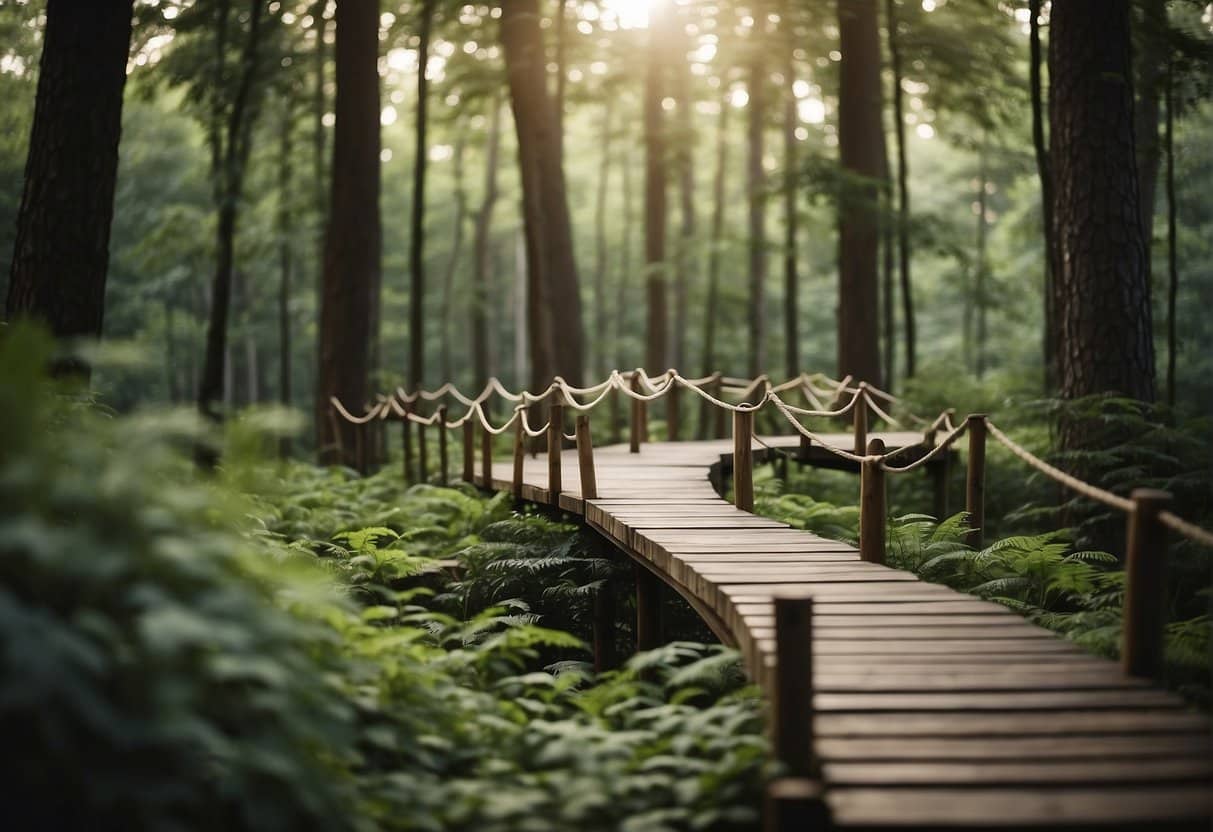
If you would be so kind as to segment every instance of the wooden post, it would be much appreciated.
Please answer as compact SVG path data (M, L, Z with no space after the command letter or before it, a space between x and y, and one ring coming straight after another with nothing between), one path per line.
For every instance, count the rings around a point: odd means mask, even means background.
M367 470L366 438L365 436L368 423L354 424L356 467L361 475L366 476Z
M987 432L986 427L985 414L971 414L966 418L969 441L966 487L966 510L972 530L967 541L973 548L979 549L983 548L984 532L984 485L986 438Z
M412 404L407 402L404 406L405 412L402 418L403 475L403 481L407 484L414 482L413 475L413 446L411 421L407 415L412 412Z
M776 758L782 763L787 774L794 777L810 777L815 773L813 715L813 682L812 599L806 595L786 596L775 595L774 602L776 664L774 672L773 698L774 712L774 747Z
M636 590L636 646L638 651L650 650L660 646L660 580L643 566L635 564Z
M594 671L599 673L616 667L615 635L615 601L614 588L611 582L607 579L595 593L593 603L593 619L592 628L594 663Z
M643 434L646 422L646 402L631 397L630 453L639 453L641 442L648 439ZM639 380L639 373L633 373L631 385L633 391L639 393L642 389Z
M666 395L667 409L667 440L672 441L678 441L680 434L680 399L681 389L676 381L671 377L669 381L670 387Z
M559 404L551 404L549 408L549 422L547 431L548 481L549 500L552 505L559 507L559 498L562 488L561 453L563 438L563 406Z
M766 788L763 810L763 832L804 832L808 830L824 830L830 828L830 813L824 799L824 790L820 781L801 777L780 777L771 781Z
M342 431L342 425L337 413L336 408L330 405L328 416L333 438L333 446L335 453L337 464L345 465Z
M880 438L872 438L867 447L867 456L861 464L860 514L860 557L863 561L881 564L885 563L885 537L887 518L885 472L878 457L884 453L886 447Z
M1126 586L1123 613L1123 634L1122 667L1127 675L1142 677L1158 677L1163 667L1166 610L1167 534L1157 515L1171 503L1172 496L1164 491L1140 488L1133 490L1130 496L1134 506L1127 519L1126 564Z
M811 440L808 436L800 433L798 452L798 460L802 465L808 463L810 454Z
M439 451L440 484L446 486L449 481L448 436L446 425L447 417L447 408L444 404L437 408Z
M597 499L596 476L594 465L592 439L588 413L579 413L576 418L576 438L580 478L581 495L584 500Z
M474 483L475 475L475 462L474 435L475 425L470 411L463 424L463 480L470 483Z
M426 425L418 423L417 427L418 449L418 481L422 483L428 483L428 469L426 439Z
M733 481L734 503L737 508L746 511L753 511L754 502L753 485L753 458L751 446L753 430L753 411L733 411Z
M493 434L482 426L481 433L481 474L483 487L488 490L493 490L492 477Z
M719 439L726 438L726 412L725 408L713 405L715 411L715 437ZM714 398L724 402L723 393L724 386L722 377L718 376L714 386Z
M620 397L624 395L619 389L613 389L608 397L609 436L611 444L617 444L621 442L621 418L619 405Z
M522 500L523 474L524 470L526 446L526 437L522 421L522 411L519 411L515 427L515 432L513 454L512 493L515 500Z
M864 394L866 383L861 382L858 388L860 392L854 402L853 410L854 454L863 454L867 446L868 413L866 400Z

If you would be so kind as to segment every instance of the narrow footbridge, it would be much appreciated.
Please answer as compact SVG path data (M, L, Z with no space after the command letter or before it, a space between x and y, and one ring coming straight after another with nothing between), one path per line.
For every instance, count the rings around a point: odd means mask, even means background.
M334 401L334 433L341 437L340 423L364 428L345 432L365 456L374 443L370 426L389 419L403 423L406 471L414 454L411 426L417 426L417 460L425 473L425 428L438 427L440 471L447 472L447 429L463 429L463 478L578 515L634 561L637 568L637 637L642 647L655 644L660 583L684 597L722 641L740 649L747 671L772 702L772 741L786 775L770 784L765 812L769 829L1209 829L1213 821L1213 725L1150 681L1161 665L1165 537L1169 531L1209 544L1213 537L1167 511L1165 494L1140 490L1127 499L1081 482L1035 458L979 413L953 426L950 412L929 423L899 412L899 402L871 386L807 375L778 386L767 380L685 379L672 371L652 378L640 370L614 374L595 388L573 388L558 379L543 393L511 393L494 381L473 399L449 386L409 395L400 390L356 416ZM967 434L966 510L982 525L985 442L991 436L1040 473L1125 512L1128 522L1124 658L1121 665L1093 656L1003 607L884 565L885 476L923 468L942 482L953 444ZM857 469L861 479L861 535L858 549L753 514L752 464L765 461ZM630 402L630 441L593 448L588 413L605 400ZM682 389L701 399L700 434L723 434L723 413L733 413L733 437L679 441ZM667 440L649 443L648 406L664 398ZM791 436L756 434L753 419L766 410ZM494 458L492 438L514 428L513 458ZM502 426L491 424L489 403L496 397L511 402L512 413ZM805 426L846 417L847 433ZM532 428L528 415L546 407L547 425ZM566 410L578 411L573 434L564 434ZM546 440L547 453L532 453L527 440ZM466 412L448 420L448 399ZM886 430L869 432L869 418L883 422ZM721 495L731 482L734 503Z

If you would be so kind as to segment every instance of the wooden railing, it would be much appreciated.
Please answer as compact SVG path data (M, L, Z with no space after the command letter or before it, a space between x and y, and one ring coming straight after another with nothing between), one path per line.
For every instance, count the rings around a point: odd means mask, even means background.
M1155 677L1160 673L1165 622L1166 539L1169 532L1213 548L1213 534L1169 512L1170 494L1138 488L1126 498L1089 484L1037 458L1005 434L985 414L973 413L956 425L949 409L930 422L907 413L899 419L888 411L905 412L898 399L863 382L807 374L777 385L764 376L747 381L714 375L690 380L672 370L654 377L639 369L629 372L614 371L606 381L591 387L577 388L558 378L542 393L510 392L495 378L474 398L447 384L433 391L396 391L355 416L334 398L332 416L358 426L356 450L359 466L366 469L369 441L364 433L378 423L396 419L402 423L405 478L410 478L413 465L411 425L417 429L417 470L422 481L428 477L425 431L432 426L439 429L439 475L447 481L447 430L463 431L463 480L474 481L478 432L482 484L491 484L493 440L513 427L512 492L521 499L528 440L547 439L547 498L558 507L563 489L561 451L567 441L576 444L582 499L593 500L598 495L590 415L607 397L622 396L630 399L629 448L637 454L648 439L648 404L664 398L668 437L676 440L682 433L680 389L691 391L702 399L700 434L723 434L722 417L732 412L732 488L736 507L752 512L755 443L791 461L805 463L816 446L860 472L860 559L883 565L888 517L887 477L946 462L950 449L968 435L965 498L971 547L983 546L986 449L990 437L1036 471L1067 488L1126 515L1126 593L1124 609L1122 667L1130 676ZM775 829L804 828L819 821L822 809L813 741L813 715L798 692L812 691L812 598L804 596L775 598L775 673L771 691L774 747L785 773L769 789L767 813ZM770 405L801 440L795 452L772 447L755 433L755 417ZM801 422L802 418L840 419L850 416L853 441L850 450L838 448ZM868 432L871 418L897 429L908 423L923 435L917 444L890 448ZM638 643L653 647L655 611L656 591L638 599ZM496 398L511 403L512 413L502 425L493 426L487 410ZM467 408L460 418L448 418L448 398ZM546 404L547 423L533 428L530 418ZM564 433L566 408L576 412L574 433ZM438 402L428 417L418 412L425 402ZM785 400L798 395L806 408Z

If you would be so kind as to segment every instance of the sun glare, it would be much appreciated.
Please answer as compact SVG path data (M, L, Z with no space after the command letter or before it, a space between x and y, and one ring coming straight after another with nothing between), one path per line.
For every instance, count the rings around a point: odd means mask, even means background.
M648 27L651 1L649 0L604 0L602 6L604 17L613 18L618 26L625 29Z

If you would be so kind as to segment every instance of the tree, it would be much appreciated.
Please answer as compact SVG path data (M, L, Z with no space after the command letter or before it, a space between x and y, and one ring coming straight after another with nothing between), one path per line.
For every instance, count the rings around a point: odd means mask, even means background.
M795 88L796 68L795 53L796 35L793 23L791 4L785 1L782 7L782 24L786 38L787 70L785 80L783 126L785 180L784 191L784 217L785 233L783 259L784 263L784 347L785 375L790 379L800 374L799 319L799 279L797 267L798 222L798 190L795 179L797 171L797 141L796 129L799 124L799 115Z
M424 372L425 340L425 287L424 254L425 189L427 166L428 90L427 69L435 0L424 0L420 10L417 83L417 116L415 124L416 144L415 148L409 265L411 279L409 309L410 321L409 384L416 390L422 387Z
M668 41L674 12L670 0L661 0L652 5L648 52L645 76L643 114L645 161L644 211L644 240L646 287L646 336L645 367L649 373L661 372L667 367L668 327L668 304L666 280L667 184L667 138L663 106L668 80Z
M1045 387L1047 391L1053 390L1056 380L1057 323L1056 318L1056 247L1054 243L1053 204L1053 186L1044 128L1044 107L1041 71L1042 54L1040 32L1041 0L1029 0L1029 74L1034 154L1040 183L1044 247L1045 251L1043 291L1043 354L1045 369Z
M554 109L546 88L544 51L537 0L510 0L501 4L500 29L517 138L520 175L522 186L528 284L528 321L533 387L546 386L553 375L560 375L572 383L578 383L583 370L583 345L580 295L564 176L558 153Z
M287 408L292 404L292 367L291 356L292 348L291 305L293 289L294 256L291 235L294 222L292 207L294 169L293 165L294 153L293 128L295 120L294 102L286 97L282 121L278 165L276 232L278 237L280 280L278 299L279 402ZM290 454L290 438L284 438L280 445L282 456Z
M761 9L756 15L748 69L747 178L749 217L749 284L748 317L749 325L748 370L751 377L757 377L766 368L766 309L767 245L765 224L766 210L766 178L764 168L765 145L764 141L767 113L766 100L767 76L764 35L766 15Z
M484 184L480 205L475 214L473 226L473 250L474 264L471 325L473 376L477 388L482 388L487 382L490 375L490 353L489 320L493 313L489 306L489 287L492 269L490 239L490 232L493 213L498 196L497 174L501 131L501 99L497 94L491 99L486 140Z
M326 238L322 295L316 408L321 461L354 464L354 429L342 422L340 438L334 434L328 417L330 397L336 397L347 407L359 412L366 401L370 357L371 295L379 284L381 235L379 206L380 184L380 109L378 63L379 6L377 0L341 0L336 9L336 97L329 221ZM344 453L335 453L338 440Z
M101 336L123 98L131 31L133 2L124 0L99 3L86 0L49 0L32 130L16 234L6 306L8 317L27 316L45 321L56 337ZM69 369L87 374L87 367L74 363Z
M202 373L198 393L198 407L204 415L217 419L216 404L224 397L229 311L235 265L235 243L246 170L251 149L253 124L258 110L254 98L261 88L257 78L260 71L264 0L250 0L247 27L235 77L235 86L228 99L229 45L233 24L240 25L239 20L232 21L230 0L223 0L212 9L214 57L209 91L211 104L207 127L211 158L213 197L217 210L215 270L211 288L211 302Z
M896 242L903 323L906 378L914 377L916 370L916 333L911 273L909 170L906 149L905 124L902 83L903 74L897 5L896 0L886 0L887 39L892 77L892 94L894 129L897 159L897 197ZM885 314L891 316L891 297L886 302L890 307Z
M1062 394L1068 399L1113 391L1145 401L1154 399L1154 357L1150 301L1135 154L1129 0L1073 0L1053 5L1048 53L1050 137L1049 157L1053 175L1055 237L1058 248L1056 280L1058 284L1060 337L1058 358Z
M875 0L838 0L841 60L840 65L838 132L843 183L839 201L839 259L838 372L880 386L881 376L877 308L877 257L879 249L879 184L884 168L884 156L880 69L881 64Z

